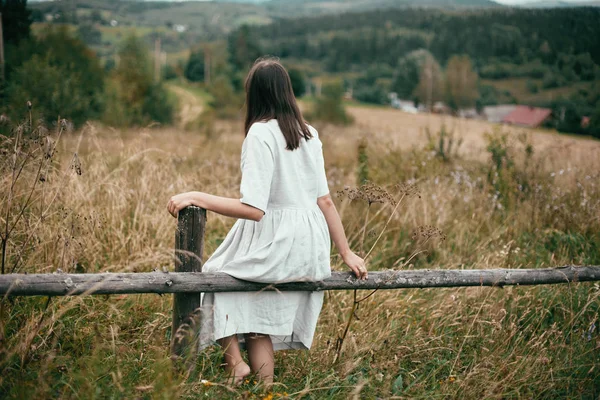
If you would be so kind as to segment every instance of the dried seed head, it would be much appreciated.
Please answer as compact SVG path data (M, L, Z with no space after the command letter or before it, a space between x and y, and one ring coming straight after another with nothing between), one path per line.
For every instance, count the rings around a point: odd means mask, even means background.
M74 153L70 168L76 171L77 175L82 175L82 170L81 163L77 154L78 153Z
M54 141L50 136L46 136L44 139L44 156L47 160L48 159L52 158L55 149L54 142Z
M421 198L421 195L419 190L415 183L410 183L412 184L404 183L400 183L393 186L399 191L399 194L407 196L407 197L412 196L416 196L420 198Z
M417 240L421 238L428 240L434 238L438 238L442 241L446 240L446 236L441 229L431 225L424 225L416 228L413 232L412 239Z
M31 101L27 101L27 105L29 111L30 110L32 109L32 103Z
M396 201L391 194L381 187L370 182L368 182L357 188L353 188L347 187L342 190L337 192L337 197L342 197L344 196L351 200L364 200L370 205L374 203L390 203L391 205L395 205Z

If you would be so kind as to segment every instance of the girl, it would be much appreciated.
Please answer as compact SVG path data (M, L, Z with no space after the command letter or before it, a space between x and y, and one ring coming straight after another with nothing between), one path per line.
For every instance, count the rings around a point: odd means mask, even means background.
M322 146L316 130L304 121L296 102L288 73L276 59L258 59L251 69L245 82L246 96L245 140L242 145L240 199L219 197L204 192L189 192L173 196L166 207L175 218L181 209L193 205L227 216L239 218L222 243L202 267L205 272L223 272L237 278L255 282L276 283L299 281L318 281L330 277L330 237L335 244L344 261L359 279L368 279L364 261L350 250L339 215L330 196L325 173ZM200 348L217 341L223 347L226 369L237 384L253 371L266 384L272 384L274 367L273 351L283 349L310 349L323 300L323 292L290 292L263 291L256 293L205 293L202 300L202 325L200 329ZM246 347L250 365L245 364L239 346Z

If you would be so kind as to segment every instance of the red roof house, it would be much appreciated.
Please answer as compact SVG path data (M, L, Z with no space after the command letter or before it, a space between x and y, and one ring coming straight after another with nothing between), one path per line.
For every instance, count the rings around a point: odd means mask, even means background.
M539 108L522 105L518 106L511 112L503 118L502 122L517 125L528 127L538 127L551 116L552 110L547 108Z

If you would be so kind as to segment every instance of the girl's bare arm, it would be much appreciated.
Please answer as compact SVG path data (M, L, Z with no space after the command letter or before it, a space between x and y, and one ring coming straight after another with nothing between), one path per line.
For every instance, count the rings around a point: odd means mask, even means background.
M343 226L335 205L329 194L318 198L317 203L325 218L328 226L330 235L344 262L346 263L359 279L368 279L368 274L364 260L350 250Z
M172 196L167 207L172 216L177 217L179 211L184 208L190 206L197 206L216 213L231 217L260 221L264 215L264 211L246 204L242 203L239 198L230 198L217 196L202 192L188 192Z

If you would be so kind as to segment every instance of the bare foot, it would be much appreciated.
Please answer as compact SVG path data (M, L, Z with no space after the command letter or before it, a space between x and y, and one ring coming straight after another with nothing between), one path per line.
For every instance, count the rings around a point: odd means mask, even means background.
M240 362L231 369L228 364L225 369L229 374L228 382L234 385L240 385L247 376L251 373L251 369L244 361Z

